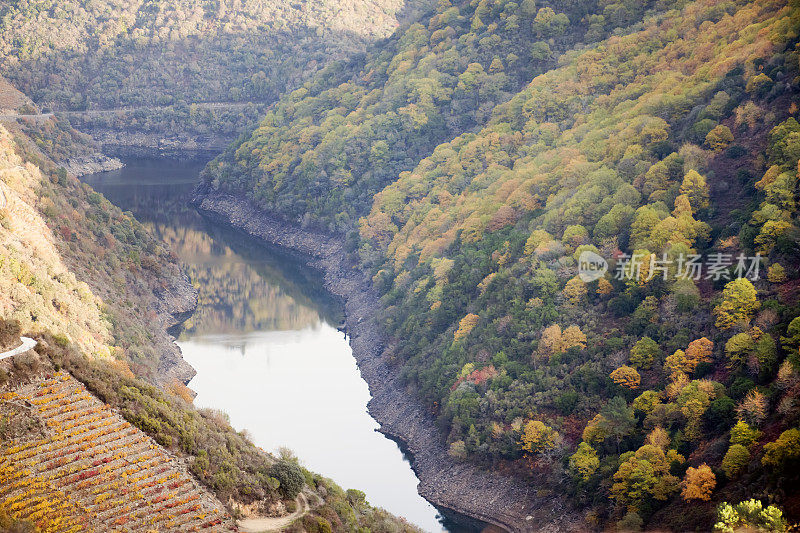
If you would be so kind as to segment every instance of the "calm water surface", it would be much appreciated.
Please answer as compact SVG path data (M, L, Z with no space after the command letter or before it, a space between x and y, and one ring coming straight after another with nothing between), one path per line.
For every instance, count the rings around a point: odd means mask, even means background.
M188 266L190 277L199 293L199 307L178 340L186 360L198 371L189 386L198 393L195 406L224 410L237 430L246 430L257 445L274 453L281 445L292 449L308 468L334 479L341 487L362 489L371 503L406 518L428 531L470 531L442 520L435 508L416 493L418 480L397 444L377 432L378 424L368 413L369 389L360 374L346 338L335 326L341 322L340 308L321 287L321 276L275 250L269 250L239 234L207 222L186 204L203 163L133 159L121 170L88 176L83 179L121 208L130 211L170 246Z

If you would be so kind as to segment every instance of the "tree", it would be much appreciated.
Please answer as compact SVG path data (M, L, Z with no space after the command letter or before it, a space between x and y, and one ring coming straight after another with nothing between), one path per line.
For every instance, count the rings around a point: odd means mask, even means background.
M465 317L461 319L459 323L459 327L454 333L454 341L457 341L467 336L477 324L480 318L478 314L468 313Z
M641 531L644 525L644 521L638 513L634 511L628 511L617 523L617 530L623 532Z
M767 399L762 393L755 389L748 392L737 408L737 414L739 418L752 426L759 426L766 417L767 413L768 405Z
M688 197L693 213L708 208L709 204L709 191L707 183L704 177L693 169L685 175L680 188L680 193L684 194Z
M582 433L583 440L589 443L603 443L610 435L608 422L602 414L597 414L594 418L587 423Z
M786 335L781 337L781 344L787 352L797 352L800 346L800 316L793 319L789 324Z
M783 431L776 441L764 445L764 455L761 462L765 466L771 466L775 468L784 468L790 465L794 465L800 458L800 430L795 428Z
M654 361L660 354L660 349L657 343L651 338L646 336L643 337L631 348L629 360L630 364L635 368L642 369L646 369L651 367Z
M586 348L587 337L580 329L577 325L571 325L564 330L562 336L562 350L565 351L574 348L578 348L582 349Z
M716 323L717 327L724 329L728 329L738 323L748 324L752 315L759 307L759 303L757 299L757 291L751 282L745 278L739 278L726 284L723 293L721 303L715 307L714 311L717 316Z
M660 426L657 426L649 433L645 439L646 444L652 445L665 450L670 443L670 438L668 432Z
M560 435L553 429L549 427L539 420L531 420L525 424L523 434L521 438L522 448L525 451L533 454L546 452L555 448L560 443Z
M565 351L571 348L585 348L587 339L585 334L575 325L568 326L562 333L561 327L557 324L552 324L543 330L538 346L538 350L540 354L548 357Z
M720 153L735 139L730 129L724 125L716 125L707 135L705 139L705 145L715 153Z
M585 298L588 291L585 282L579 278L576 277L569 280L566 284L563 290L564 296L574 305L581 303Z
M644 504L652 500L665 501L679 489L679 479L670 473L670 468L673 461L683 462L683 457L673 450L665 451L657 447L646 444L635 452L629 452L620 456L622 461L619 468L612 478L614 482L611 489L611 495L619 504L626 505L629 510L641 510Z
M633 390L639 387L641 383L641 378L638 372L632 367L623 365L611 372L610 377L616 384Z
M782 533L786 531L787 525L780 509L772 505L765 508L759 500L752 499L735 505L724 502L717 507L717 520L714 526L714 533L757 532Z
M655 409L657 405L661 404L661 393L651 390L646 390L631 402L634 410L648 415Z
M775 284L784 283L787 279L786 271L783 266L779 263L774 263L768 267L767 279L772 283L777 283Z
M740 444L731 444L722 461L721 466L727 477L732 479L735 478L742 469L746 467L750 460L750 453L746 447Z
M755 346L755 342L752 336L748 333L742 332L731 337L725 344L725 354L728 361L728 367L735 369L740 368L747 359L750 353L754 352Z
M599 422L603 428L603 431L608 435L615 438L618 452L622 438L632 433L635 428L636 422L633 408L629 407L624 398L620 396L615 396L605 405L601 411L601 419Z
M737 444L750 448L761 436L761 432L744 421L740 420L735 424L730 433L730 442L732 445Z
M560 325L556 324L552 324L543 330L538 346L538 351L545 356L550 356L563 351L562 331Z
M667 372L669 378L675 381L678 376L682 375L684 376L692 371L693 369L691 362L687 359L684 350L677 350L671 355L667 357L664 364L664 368Z
M691 372L693 372L699 364L704 363L711 362L714 344L713 342L705 337L690 342L685 352L685 355L687 362L691 367Z
M591 445L585 442L581 442L576 451L569 459L569 465L575 476L585 482L589 480L599 468L600 462L597 453Z
M291 499L295 498L305 485L305 478L299 466L295 463L291 461L279 460L270 467L269 472L269 476L278 480L280 484L279 489L285 497Z
M681 495L685 501L696 499L702 501L710 501L711 495L716 485L716 479L714 474L711 469L707 464L703 463L698 468L689 467L686 472L682 484L682 490Z

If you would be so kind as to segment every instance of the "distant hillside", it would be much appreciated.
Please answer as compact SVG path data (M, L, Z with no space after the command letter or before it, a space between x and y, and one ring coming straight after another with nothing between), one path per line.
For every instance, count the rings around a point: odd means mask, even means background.
M270 103L286 90L294 88L327 63L364 51L366 44L387 36L426 2L419 0L346 1L224 0L210 2L198 0L117 2L104 0L88 3L75 0L49 0L40 2L9 2L0 7L0 70L8 80L45 110L69 110L135 108L113 114L72 117L79 128L105 134L104 143L153 149L164 138L182 147L218 148L223 140L229 142L259 118L255 107L230 107L208 112L191 106L195 103L208 102L227 104ZM153 134L153 138L114 139L114 133L121 131Z

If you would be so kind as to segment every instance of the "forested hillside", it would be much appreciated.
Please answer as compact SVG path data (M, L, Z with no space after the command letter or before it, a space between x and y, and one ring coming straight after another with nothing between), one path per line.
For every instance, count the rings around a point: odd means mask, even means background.
M61 157L86 150L83 135L52 119L44 123L32 123L21 127L12 122L0 127L0 185L7 201L0 213L0 242L3 252L0 262L2 294L0 298L4 317L18 320L26 331L46 329L77 345L87 353L105 357L113 356L132 365L140 374L152 377L160 370L162 379L185 379L191 370L183 362L165 330L176 322L173 316L191 310L194 304L194 296L188 281L167 249L144 230L140 224L54 164L51 157ZM139 320L138 316L147 317L148 325Z
M453 457L518 473L539 490L568 493L591 527L702 529L760 525L781 530L780 511L753 503L714 509L723 500L734 504L754 498L781 506L792 521L800 518L797 470L800 463L800 344L798 188L800 145L797 38L800 27L800 3L701 0L666 3L535 4L531 1L440 1L434 12L357 61L336 64L280 101L252 134L209 165L206 177L213 189L248 197L261 208L288 221L345 233L380 293L389 357L438 421ZM578 261L588 251L608 262L606 274L579 277Z
M358 50L364 40L388 35L398 23L396 17L405 4L398 0L384 0L377 2L306 2L238 0L202 1L198 0L121 2L112 0L91 1L38 0L6 2L0 9L0 67L12 84L40 104L57 109L74 109L164 105L182 102L271 100L287 85L314 71L314 64Z
M332 64L311 81L281 100L265 117L252 137L229 148L229 153L210 167L221 189L247 192L259 206L287 219L320 226L336 232L345 232L369 207L373 195L396 178L401 171L410 170L438 144L487 123L495 106L506 101L534 76L554 66L560 53L586 38L593 40L608 34L618 24L641 18L647 3L600 5L594 2L557 2L539 9L533 0L521 2L457 2L439 1L435 12L375 48L366 58ZM605 19L604 10L615 15Z

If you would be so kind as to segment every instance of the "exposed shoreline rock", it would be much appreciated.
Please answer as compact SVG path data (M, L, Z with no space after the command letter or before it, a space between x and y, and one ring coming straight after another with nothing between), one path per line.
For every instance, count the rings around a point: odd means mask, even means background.
M81 177L88 174L116 170L124 167L123 163L115 157L109 157L100 153L90 155L68 159L60 164L67 170L67 172L77 177Z
M164 342L160 342L162 354L160 367L157 375L159 380L166 384L175 381L186 384L196 375L196 370L183 358L181 350L175 342L184 322L194 314L198 304L198 292L192 285L187 275L181 270L180 277L171 279L171 283L164 289L156 289L153 293L155 297L154 309L160 321L160 325L164 332Z
M419 493L436 506L512 531L579 531L585 529L579 518L560 495L541 497L533 486L517 478L452 459L447 453L444 441L433 420L400 381L398 376L383 357L384 346L375 317L378 304L378 296L362 272L348 260L341 241L337 238L307 230L272 217L244 200L213 190L205 183L195 193L193 204L203 213L214 221L234 227L254 237L298 254L310 265L323 273L326 288L344 301L350 343L362 376L369 385L372 398L368 405L370 414L378 421L384 434L402 443L412 456L412 466L420 480Z
M104 153L119 157L165 157L175 159L186 159L209 158L219 154L234 140L236 136L202 135L166 135L162 132L133 132L121 130L94 128L82 128L81 131L88 134L101 145Z

